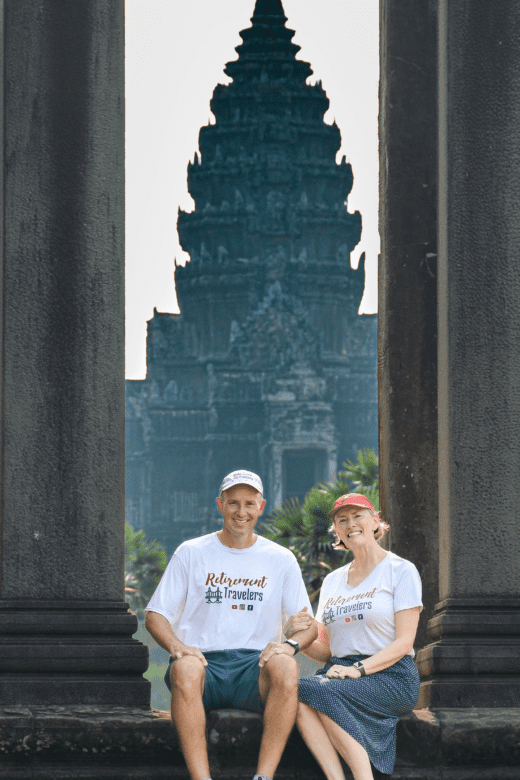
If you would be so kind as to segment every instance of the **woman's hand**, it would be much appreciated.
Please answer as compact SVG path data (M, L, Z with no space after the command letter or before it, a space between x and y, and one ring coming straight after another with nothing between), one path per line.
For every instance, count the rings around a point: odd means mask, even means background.
M304 607L301 611L292 615L284 626L283 629L283 633L286 638L291 638L294 634L309 629L315 619L307 611L307 607Z
M360 671L356 668L352 666L334 665L326 672L326 676L331 679L340 679L349 678L356 679L362 676Z

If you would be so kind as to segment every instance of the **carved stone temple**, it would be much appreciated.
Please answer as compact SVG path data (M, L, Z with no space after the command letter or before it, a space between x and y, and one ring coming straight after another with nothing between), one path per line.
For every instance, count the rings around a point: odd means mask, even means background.
M293 41L280 0L257 0L251 27L241 32L243 43L237 47L238 59L227 64L225 71L233 82L215 87L211 105L216 122L200 129L200 154L188 168L188 188L196 204L193 213L180 212L177 226L182 246L191 255L191 263L177 268L176 283L181 315L155 312L148 324L147 380L127 382L127 519L167 545L170 552L183 540L211 530L217 489L223 474L241 467L258 472L265 482L268 510L292 495L301 498L317 481L331 479L345 460L355 458L358 448L377 447L376 316L357 315L364 288L364 263L353 271L349 258L361 235L361 216L347 212L346 201L354 182L350 164L335 161L341 140L338 127L323 120L330 103L320 83L308 85L311 65L296 58L299 48Z

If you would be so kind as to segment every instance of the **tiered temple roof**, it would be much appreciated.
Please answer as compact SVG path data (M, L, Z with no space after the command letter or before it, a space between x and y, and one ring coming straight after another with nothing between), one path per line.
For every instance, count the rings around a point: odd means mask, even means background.
M139 515L138 525L155 525L154 535L175 541L213 528L214 496L223 472L245 467L262 474L270 508L291 495L303 495L317 480L331 478L344 459L355 457L357 448L377 445L375 317L357 315L364 287L364 264L353 270L349 256L361 236L361 216L345 208L354 181L350 164L335 161L342 140L337 125L323 121L330 104L321 83L309 84L312 67L300 58L280 0L257 0L250 28L242 31L236 59L224 68L233 81L216 87L210 104L216 121L200 129L199 154L188 168L188 188L196 204L193 213L179 212L178 229L182 247L190 254L191 262L175 271L181 315L155 313L148 330L148 376L144 382L129 382L128 425L130 433L128 454L129 512Z

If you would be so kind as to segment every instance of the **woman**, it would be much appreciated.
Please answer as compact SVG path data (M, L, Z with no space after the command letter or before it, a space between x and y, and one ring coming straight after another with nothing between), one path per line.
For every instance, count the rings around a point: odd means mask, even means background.
M304 739L329 780L345 780L338 753L350 767L355 780L373 780L371 763L382 773L392 774L395 760L396 726L400 716L413 709L418 699L419 679L413 659L413 646L421 607L421 583L415 565L384 549L377 544L389 527L380 520L370 500L360 494L348 494L338 499L330 513L337 538L335 546L351 549L355 560L326 576L321 590L317 618L321 624L319 638L304 651L307 656L326 665L315 676L301 679L297 725ZM294 616L284 631L290 637L305 618Z

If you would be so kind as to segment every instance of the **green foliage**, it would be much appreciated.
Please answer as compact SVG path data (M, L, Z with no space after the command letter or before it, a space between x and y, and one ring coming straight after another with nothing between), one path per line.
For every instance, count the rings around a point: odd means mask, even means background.
M350 461L343 464L345 470L337 474L343 481L351 483L352 492L361 492L368 496L366 489L374 490L379 488L379 480L378 459L374 450L370 449L357 451L357 464Z
M350 551L335 550L332 546L335 537L331 530L332 523L328 515L336 499L348 492L360 492L367 496L377 510L379 506L379 481L377 456L373 450L358 451L357 463L348 462L343 464L344 470L338 473L337 478L334 482L315 486L308 492L302 505L294 498L286 500L282 506L275 509L263 524L263 534L268 538L292 550L300 565L311 603L316 603L323 579L330 571L347 563L353 557Z
M265 536L287 546L282 540L289 542L301 526L303 518L302 507L297 498L290 498L285 501L281 507L275 508L269 518L264 522L263 526L266 531Z
M157 541L148 539L144 531L135 531L127 521L125 527L125 593L131 609L141 618L145 607L156 588L168 563L166 549Z

